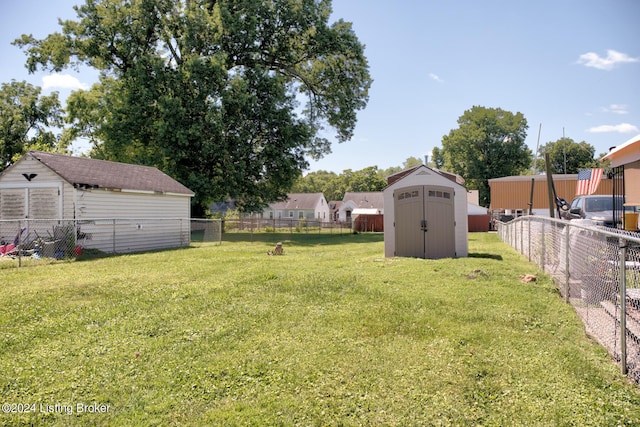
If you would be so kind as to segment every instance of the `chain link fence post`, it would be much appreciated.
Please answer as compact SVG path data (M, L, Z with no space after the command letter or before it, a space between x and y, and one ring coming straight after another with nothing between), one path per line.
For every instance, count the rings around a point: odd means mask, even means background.
M570 264L569 266L570 259L569 255L570 255L569 247L570 243L570 227L567 225L565 225L564 230L564 246L565 250L564 256L565 266L564 264L565 274L564 290L565 298L565 302L569 303L570 283L569 284L570 277Z
M520 253L523 253L524 251L524 221L521 220L520 223Z
M545 227L546 223L544 222L542 223L541 240L541 245L540 262L540 267L544 273L545 270L545 249L546 244L545 231Z
M115 254L116 252L116 219L112 219L112 253Z
M627 247L627 242L621 237L619 243L620 260L619 264L620 274L620 293L619 297L620 301L620 343L621 373L626 376L627 373L627 356L626 333L627 326L626 323L626 265Z
M532 258L531 255L531 227L532 217L530 214L528 217L528 260L530 263Z
M23 244L22 237L22 221L18 221L18 247L17 245L18 253L18 267L22 267L22 248Z

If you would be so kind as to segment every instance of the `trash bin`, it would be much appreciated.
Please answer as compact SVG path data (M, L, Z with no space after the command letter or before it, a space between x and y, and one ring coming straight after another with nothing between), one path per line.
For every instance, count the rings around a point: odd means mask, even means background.
M625 212L624 215L624 229L627 230L634 231L638 229L638 221L639 213L633 212Z

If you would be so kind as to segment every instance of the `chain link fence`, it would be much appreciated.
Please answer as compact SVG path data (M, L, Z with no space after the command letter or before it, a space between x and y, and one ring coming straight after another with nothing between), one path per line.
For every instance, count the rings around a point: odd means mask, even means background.
M190 225L191 225L191 244L212 243L222 244L222 239L223 225L224 221L219 219L191 219Z
M220 219L146 219L36 220L29 219L19 220L0 220L0 268L17 267L31 264L76 259L83 256L88 257L104 254L115 254L184 247L194 244L211 243L222 244L225 235L258 233L291 234L298 233L309 234L316 233L347 234L352 232L351 223L327 222L304 219L268 219L254 218Z
M254 217L240 217L232 219L222 219L222 233L253 232L259 232L289 234L297 233L310 234L318 234L322 233L337 234L348 234L352 232L352 222L331 222L302 218L298 219L290 218L283 218L273 219Z
M84 255L114 254L183 247L190 245L190 219L150 219L102 219L80 220L33 220L29 219L19 220L0 220L0 268L21 266L26 264L75 259Z
M640 385L640 233L595 226L584 220L565 221L535 216L523 216L507 223L499 222L497 228L500 238L539 266L543 271L551 276L558 287L563 298L573 306L585 325L587 332L603 345L620 364L622 371Z
M77 227L73 221L61 221L23 220L21 221L0 221L0 267L19 266L26 262L32 262L47 260L58 260L75 258L81 254L81 249L76 239Z

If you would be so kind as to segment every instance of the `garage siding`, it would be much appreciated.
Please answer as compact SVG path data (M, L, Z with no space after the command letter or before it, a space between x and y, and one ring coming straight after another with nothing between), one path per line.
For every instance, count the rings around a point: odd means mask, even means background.
M115 252L119 253L185 246L190 243L190 198L185 196L147 194L98 190L78 191L76 199L80 233L83 238L82 246L97 249L106 252Z
M97 218L190 218L190 198L186 196L163 195L102 190L78 190L76 198L76 211L78 219Z

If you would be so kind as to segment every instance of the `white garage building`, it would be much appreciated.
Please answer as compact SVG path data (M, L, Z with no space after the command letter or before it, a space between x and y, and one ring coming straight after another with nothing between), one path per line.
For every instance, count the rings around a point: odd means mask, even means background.
M190 203L193 192L156 168L44 152L30 151L0 174L0 220L14 220L18 219L72 221L80 245L108 252L128 252L186 246L190 244ZM1 235L10 235L12 231L0 229ZM31 227L44 222L28 221ZM9 227L9 222L2 222L2 227Z

